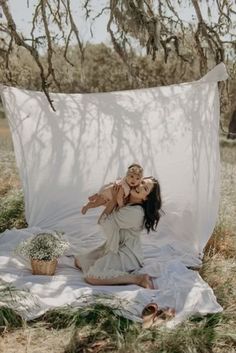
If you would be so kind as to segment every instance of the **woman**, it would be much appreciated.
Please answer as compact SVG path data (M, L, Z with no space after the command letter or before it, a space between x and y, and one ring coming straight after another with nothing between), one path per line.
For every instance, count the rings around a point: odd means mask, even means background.
M131 191L128 204L118 210L114 210L118 188L116 185L113 189L113 198L107 205L99 220L99 222L108 240L99 247L86 254L80 254L75 260L75 265L84 272L86 282L93 285L102 285L135 284L145 288L153 288L152 282L147 274L138 274L137 271L143 266L143 260L140 237L141 232L144 226L148 232L156 229L160 216L161 202L160 187L158 182L155 178L145 179L138 189Z

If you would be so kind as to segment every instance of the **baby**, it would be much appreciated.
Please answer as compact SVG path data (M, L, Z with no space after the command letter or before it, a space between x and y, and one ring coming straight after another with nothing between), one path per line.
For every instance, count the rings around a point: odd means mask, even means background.
M141 184L143 177L143 168L137 164L133 164L129 166L125 177L114 182L104 185L99 191L99 192L89 197L88 196L89 201L81 210L82 214L86 214L87 210L91 208L95 208L104 205L112 199L112 189L115 184L120 186L117 196L117 203L119 207L123 207L125 203L125 199L129 196L131 189L137 188Z

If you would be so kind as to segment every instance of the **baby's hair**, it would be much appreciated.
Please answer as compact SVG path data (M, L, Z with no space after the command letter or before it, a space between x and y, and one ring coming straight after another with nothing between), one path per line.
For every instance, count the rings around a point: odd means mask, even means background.
M143 169L139 164L133 163L135 164L132 164L128 167L127 174L128 175L132 173L135 174L142 176L143 176Z

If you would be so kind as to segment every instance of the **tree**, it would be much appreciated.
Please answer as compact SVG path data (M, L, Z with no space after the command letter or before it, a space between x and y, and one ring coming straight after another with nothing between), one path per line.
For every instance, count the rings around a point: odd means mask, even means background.
M108 0L95 16L93 0L85 0L80 2L84 7L86 18L95 20L105 12L107 13L107 31L109 32L113 48L122 61L130 82L140 87L140 72L137 76L137 68L134 61L133 48L134 41L138 41L140 46L146 49L146 53L156 62L168 64L169 60L174 57L178 59L179 76L183 77L186 71L191 71L193 56L197 58L199 67L199 75L204 74L209 68L215 64L235 57L235 42L234 23L236 16L236 9L231 0L209 0L205 1L195 0ZM66 64L72 67L79 67L80 75L80 82L79 86L82 92L86 89L84 70L85 54L86 48L81 38L73 13L70 0L37 0L34 12L32 16L32 29L30 38L26 38L17 29L13 15L10 10L7 0L0 0L0 5L7 22L0 25L0 30L2 41L0 52L6 67L6 79L12 81L9 56L15 46L23 47L32 57L37 67L39 73L41 88L45 93L52 107L53 105L48 92L49 83L55 87L58 92L62 91L59 77L60 73L56 66L58 45L63 52L63 57ZM192 21L186 22L181 13L183 6L188 6L195 17ZM71 59L71 44L75 39L80 55ZM43 33L39 36L35 36L35 30L39 25ZM211 12L213 7L218 11L214 21ZM39 54L45 46L46 50L44 57ZM57 35L52 30L52 25L57 27ZM187 47L188 42L191 37L191 46Z

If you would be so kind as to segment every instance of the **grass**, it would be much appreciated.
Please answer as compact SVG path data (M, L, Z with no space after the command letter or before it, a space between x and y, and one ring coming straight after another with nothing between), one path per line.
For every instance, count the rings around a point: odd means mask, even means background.
M227 139L226 135L223 135L220 139L220 145L222 148L230 146L236 146L236 139Z
M225 141L221 145L222 173L222 199L220 207L218 223L211 238L206 246L203 264L200 273L203 278L213 289L218 301L224 308L223 312L202 317L198 316L191 317L173 330L168 330L155 327L148 330L142 330L141 325L119 316L117 311L98 303L79 309L68 307L50 311L38 319L25 323L15 311L6 307L7 300L15 294L14 287L5 286L0 289L0 324L1 331L0 342L0 352L9 353L39 352L76 353L116 352L121 353L212 353L236 353L236 264L235 260L236 246L236 226L235 222L236 206L236 144ZM13 227L21 228L26 226L23 207L23 198L12 151L12 144L6 139L0 146L0 231Z
M10 329L22 327L24 325L24 321L20 315L16 310L20 301L25 299L30 293L17 289L13 286L0 280L0 333L4 332L6 329Z
M25 219L24 212L24 207L23 194L21 190L19 190L15 189L8 192L4 197L0 198L0 210L1 208L0 217L0 233L7 229L16 228L23 228L27 227L27 223Z
M211 258L218 254L220 254L225 259L231 258L235 258L235 252L236 236L234 232L230 229L222 222L223 223L218 223L215 228L213 234L207 243L204 250L204 262L206 262L206 259Z
M235 245L227 228L221 223L216 228L214 233L206 248L204 262L201 271L201 275L212 287L220 304L224 307L223 313L212 314L205 317L193 317L181 324L174 330L169 331L158 328L143 331L140 325L119 316L112 309L100 304L91 305L81 309L77 309L68 307L47 312L40 318L26 324L12 311L2 307L0 313L3 318L0 326L5 326L2 342L10 353L13 345L22 339L22 353L24 352L23 348L30 346L32 350L40 345L43 336L45 340L41 353L54 352L52 341L57 346L57 352L71 353L84 352L112 352L127 353L144 352L152 353L160 352L164 353L209 352L216 353L235 352L236 346L236 304L235 300L236 294L236 266L234 254Z
M22 327L23 325L23 320L20 315L16 313L13 309L10 308L5 306L1 306L0 309L0 332L1 332L7 329Z

